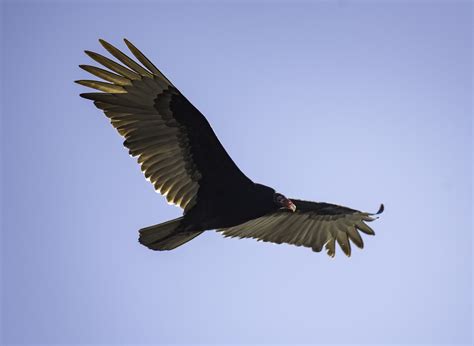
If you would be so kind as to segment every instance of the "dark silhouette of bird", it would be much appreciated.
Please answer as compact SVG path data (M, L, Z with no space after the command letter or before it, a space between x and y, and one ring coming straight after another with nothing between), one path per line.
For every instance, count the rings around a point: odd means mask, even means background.
M125 39L126 44L136 60L131 58L104 40L99 40L102 45L118 62L91 51L84 52L109 70L82 64L80 68L106 81L78 80L79 84L96 89L102 92L84 93L79 96L93 101L96 107L102 110L116 129L125 139L124 144L131 156L136 157L144 175L169 202L184 209L183 216L167 222L144 228L139 231L139 242L152 250L169 250L177 248L207 230L217 230L227 237L250 238L279 244L285 243L308 247L317 252L325 248L329 256L334 256L336 241L347 256L351 254L350 241L360 248L364 246L359 231L373 236L374 232L366 223L375 219L374 215L383 211L383 204L376 214L364 212L333 204L313 202L287 198L270 187L256 183L243 174L224 149L207 120L155 66L131 43Z

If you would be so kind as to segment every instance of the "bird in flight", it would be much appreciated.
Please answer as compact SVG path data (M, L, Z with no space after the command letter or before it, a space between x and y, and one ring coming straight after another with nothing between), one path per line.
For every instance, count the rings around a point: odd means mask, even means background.
M145 176L153 185L156 191L165 196L168 202L184 209L183 216L176 219L139 230L139 242L152 250L169 250L177 248L207 230L216 230L226 237L250 238L279 244L284 243L307 247L317 252L325 248L328 255L334 257L336 249L336 241L347 256L351 256L351 242L361 249L364 245L360 232L370 235L375 233L366 223L374 220L384 210L383 203L377 213L368 213L333 204L300 200L286 197L272 188L252 181L238 168L219 141L207 120L155 66L128 40L124 39L135 60L104 40L99 40L102 45L118 62L97 53L85 51L87 55L107 69L86 65L79 65L82 69L103 80L79 80L75 82L102 92L81 93L80 96L93 101L95 106L103 111L119 134L125 138L124 145L137 160Z

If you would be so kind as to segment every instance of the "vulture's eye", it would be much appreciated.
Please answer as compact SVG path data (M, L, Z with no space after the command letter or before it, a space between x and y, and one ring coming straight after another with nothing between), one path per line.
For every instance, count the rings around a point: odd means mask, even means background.
M275 196L275 200L278 204L282 204L286 199L286 197L281 194L276 194Z

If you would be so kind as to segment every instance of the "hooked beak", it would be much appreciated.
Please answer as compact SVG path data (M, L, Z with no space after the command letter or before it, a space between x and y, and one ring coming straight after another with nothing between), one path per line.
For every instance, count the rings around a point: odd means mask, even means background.
M287 199L284 202L284 207L287 209L291 210L293 212L297 211L296 210L296 206L291 200Z

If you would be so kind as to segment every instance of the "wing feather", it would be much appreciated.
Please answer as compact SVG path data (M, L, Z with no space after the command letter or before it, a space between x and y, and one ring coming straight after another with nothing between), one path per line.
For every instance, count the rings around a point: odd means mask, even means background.
M351 249L347 233L343 231L337 231L336 235L336 239L339 245L343 251L346 255L346 256L350 257L351 253Z
M82 85L102 91L108 93L125 93L127 92L122 86L114 84L99 81L89 80L78 80L77 83Z
M351 225L347 227L347 234L350 239L355 245L361 249L363 249L364 245L363 240L359 233L354 226Z
M88 72L102 79L113 83L120 86L132 85L130 80L121 76L100 68L94 66L86 65L79 65L79 67Z
M328 238L330 239L326 242L325 247L327 251L327 253L330 257L334 257L335 255L335 239L333 238Z

